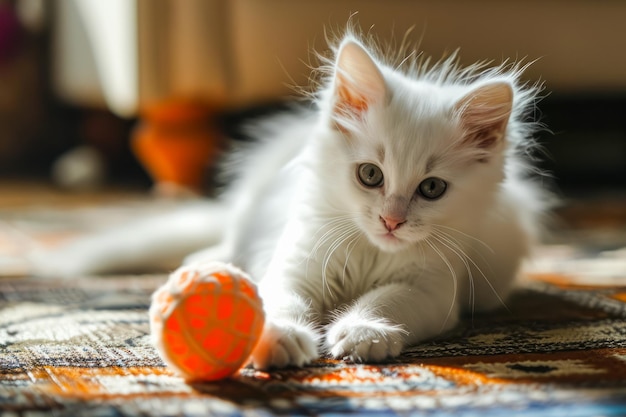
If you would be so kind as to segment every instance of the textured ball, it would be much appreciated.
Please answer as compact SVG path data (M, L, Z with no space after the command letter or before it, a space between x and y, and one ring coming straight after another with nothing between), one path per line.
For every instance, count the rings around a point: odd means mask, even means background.
M169 280L153 294L150 315L151 332L156 346L165 362L187 380L192 381L221 379L232 374L245 364L260 336L264 323L264 311L255 286L244 272L229 264L215 262L182 267L171 274Z

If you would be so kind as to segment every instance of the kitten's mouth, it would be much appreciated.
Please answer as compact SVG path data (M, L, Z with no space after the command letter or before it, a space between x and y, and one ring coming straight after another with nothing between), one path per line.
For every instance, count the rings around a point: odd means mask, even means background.
M392 232L388 232L382 235L383 239L389 240L392 241L399 241L400 239L395 235L393 231Z
M404 242L403 241L403 240L398 237L393 230L392 232L387 232L379 235L382 241L385 245L398 245Z
M374 246L385 252L396 252L406 247L409 242L406 238L404 231L394 230L389 231L384 228L380 228L379 223L375 227L371 228L365 227L364 229L367 231L368 239Z

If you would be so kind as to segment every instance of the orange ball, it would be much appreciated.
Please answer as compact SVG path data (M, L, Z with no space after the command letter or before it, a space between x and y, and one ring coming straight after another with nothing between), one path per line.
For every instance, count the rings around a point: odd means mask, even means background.
M153 294L150 315L151 332L156 346L165 362L188 381L215 380L230 376L244 365L261 335L264 323L264 314L261 300L254 285L243 271L229 264L214 262L188 266L183 266L171 274L169 280Z

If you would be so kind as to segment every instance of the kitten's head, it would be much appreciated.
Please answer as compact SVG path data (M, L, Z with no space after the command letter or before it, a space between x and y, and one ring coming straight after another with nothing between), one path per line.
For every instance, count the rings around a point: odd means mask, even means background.
M332 80L321 105L331 132L330 140L341 155L341 163L330 166L332 177L343 194L343 209L354 215L360 228L374 245L385 251L398 251L426 239L440 227L458 227L468 222L476 222L493 199L504 176L507 144L517 128L511 119L514 111L515 77L502 72L494 72L468 80L473 73L457 69L450 61L430 70L416 69L411 77L380 63L355 38L347 37L339 47L334 65Z

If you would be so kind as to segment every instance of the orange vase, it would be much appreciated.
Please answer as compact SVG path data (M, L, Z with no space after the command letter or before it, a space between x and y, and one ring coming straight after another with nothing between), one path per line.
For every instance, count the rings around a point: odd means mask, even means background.
M213 125L213 111L211 107L194 101L184 100L170 100L146 106L141 113L142 119L133 133L132 148L136 156L158 186L171 185L197 192L201 190L207 169L214 161L219 149L219 135Z

